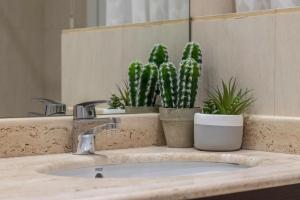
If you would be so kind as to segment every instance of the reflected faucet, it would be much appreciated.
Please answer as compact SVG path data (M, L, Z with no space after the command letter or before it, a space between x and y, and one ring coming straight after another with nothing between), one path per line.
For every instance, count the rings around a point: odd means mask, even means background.
M50 99L44 98L35 98L31 99L34 100L44 104L44 109L43 107L44 113L30 112L29 113L30 115L35 116L62 116L66 114L66 105L56 101Z
M101 100L99 101L94 101L81 103L74 106L73 113L74 117L72 134L73 138L73 153L80 155L89 155L95 153L95 139L96 135L103 133L104 130L116 130L120 122L120 118L97 118L96 114L95 105L102 103L109 103L105 100Z

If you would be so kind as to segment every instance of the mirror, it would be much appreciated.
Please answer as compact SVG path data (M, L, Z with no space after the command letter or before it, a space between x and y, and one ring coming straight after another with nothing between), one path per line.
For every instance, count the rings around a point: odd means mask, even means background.
M237 13L258 12L262 12L275 9L289 9L293 8L300 7L300 0L228 0L224 1L216 0L190 0L191 7L191 16L194 20L201 17L206 16L226 15L232 13Z
M170 59L178 64L180 55L185 44L189 39L189 0L63 0L0 0L0 89L1 93L0 104L0 117L56 116L67 114L72 114L72 106L80 102L103 99L108 99L112 93L117 92L116 84L121 84L127 77L128 64L137 59L146 63L153 44L164 43L169 47ZM60 105L61 102L67 106Z
M251 12L260 10L275 9L287 8L298 7L300 6L300 1L298 0L251 0L253 1L245 0L235 0L236 7L236 11L239 12Z

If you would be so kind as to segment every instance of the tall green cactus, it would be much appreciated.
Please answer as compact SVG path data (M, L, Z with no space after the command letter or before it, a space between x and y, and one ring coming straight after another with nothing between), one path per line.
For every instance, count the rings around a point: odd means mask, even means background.
M188 58L192 58L200 64L202 64L202 53L200 47L200 45L199 44L194 42L189 42L191 43L187 43L184 49L183 53L182 60L187 60Z
M195 99L197 94L198 84L198 79L200 75L200 64L192 58L188 58L188 59L182 61L180 65L179 86L178 103L178 107L181 108L192 108L194 107Z
M142 69L142 70L139 82L138 97L138 106L142 107L143 106L154 106L154 100L155 92L157 84L158 78L158 69L156 65L152 63L145 65Z
M161 44L156 44L153 48L150 55L149 62L150 63L155 63L159 69L159 67L160 67L162 63L168 62L169 58L168 55L167 47L165 45Z
M162 64L168 62L169 59L167 47L165 45L161 44L155 44L153 48L150 55L149 59L149 63L155 63L158 68L159 69ZM156 86L156 89L154 99L153 98L154 104L155 104L157 97L160 93L160 90L159 81Z
M176 108L177 106L177 87L178 89L177 82L177 73L175 65L171 63L163 63L160 68L159 70L160 84L161 95L162 99L162 103L165 108Z
M129 83L130 101L130 105L133 106L137 106L138 97L138 93L140 78L143 66L142 62L136 61L132 63L131 63L129 67L128 78Z
M149 106L155 106L156 100L156 93L159 83L158 85L159 81L159 70L157 66L153 64L148 64L150 65L152 69L150 88L149 87L150 91L149 90L148 95L147 100L148 98L146 105Z

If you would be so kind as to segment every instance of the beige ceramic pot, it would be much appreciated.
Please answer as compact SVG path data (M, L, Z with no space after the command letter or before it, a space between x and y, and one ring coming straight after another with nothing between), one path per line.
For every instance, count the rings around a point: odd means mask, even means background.
M162 122L164 132L167 144L168 147L175 148L188 148L193 147L194 141L193 136L194 138L194 114L201 111L201 109L199 108L190 108L192 109L186 108L182 109L170 108L161 108L159 109L160 113L160 119Z
M158 107L125 107L125 113L128 114L136 114L151 113L158 113L159 111Z

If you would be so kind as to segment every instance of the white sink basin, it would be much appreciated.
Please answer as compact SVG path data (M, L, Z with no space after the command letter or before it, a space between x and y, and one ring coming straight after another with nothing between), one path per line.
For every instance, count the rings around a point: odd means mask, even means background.
M151 162L133 163L113 164L97 165L90 167L84 167L72 169L58 170L53 171L47 174L61 176L75 177L96 178L153 178L164 177L185 176L196 175L208 173L225 172L240 170L244 169L249 167L244 165L225 163L221 163L198 161L164 161L160 162Z

